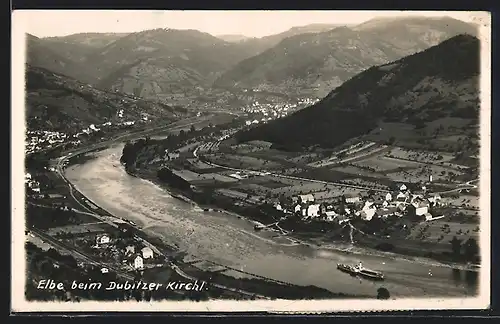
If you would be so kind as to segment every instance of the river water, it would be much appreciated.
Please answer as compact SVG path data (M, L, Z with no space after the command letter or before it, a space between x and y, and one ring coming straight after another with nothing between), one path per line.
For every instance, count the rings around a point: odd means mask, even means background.
M344 253L331 248L293 244L287 240L275 238L275 233L264 231L256 233L253 229L253 223L244 219L222 213L204 212L199 208L172 197L165 191L148 181L129 176L119 162L123 144L95 153L95 158L80 165L70 166L66 172L68 179L85 195L100 206L117 216L134 221L148 233L161 236L164 241L177 246L188 254L186 260L199 258L206 259L256 274L279 280L301 285L315 285L332 291L352 294L375 295L378 288L385 287L390 291L391 296L410 297L419 297L472 296L476 294L477 284L471 282L469 275L462 271L455 271L430 260L405 258L377 253ZM386 277L385 282L374 282L354 278L336 269L337 263L356 263L360 261L367 267L383 271Z

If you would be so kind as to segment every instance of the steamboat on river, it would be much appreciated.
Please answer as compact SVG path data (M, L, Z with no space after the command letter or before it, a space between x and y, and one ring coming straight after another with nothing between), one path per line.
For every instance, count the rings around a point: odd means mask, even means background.
M353 276L358 276L363 277L367 279L381 281L385 279L384 274L378 271L372 270L364 267L361 262L360 263L356 265L338 264L337 267L340 271L348 273L352 275Z

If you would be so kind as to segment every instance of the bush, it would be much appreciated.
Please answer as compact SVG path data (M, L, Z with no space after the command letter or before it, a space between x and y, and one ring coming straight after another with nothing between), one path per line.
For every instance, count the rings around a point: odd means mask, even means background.
M388 299L390 298L390 294L388 290L385 288L379 288L377 291L377 299Z

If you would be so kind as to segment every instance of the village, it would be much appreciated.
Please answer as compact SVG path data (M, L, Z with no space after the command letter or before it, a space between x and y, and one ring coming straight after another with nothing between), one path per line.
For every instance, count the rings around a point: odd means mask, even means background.
M300 217L305 221L315 219L319 219L323 221L342 223L354 218L358 218L368 222L374 218L381 218L411 216L414 220L419 218L423 221L428 221L443 218L443 215L432 215L431 210L435 207L441 206L441 195L428 193L425 187L421 187L421 192L417 193L410 191L405 184L401 184L398 191L382 194L375 194L371 195L367 193L357 195L347 194L332 200L317 199L314 194L304 194L293 197L284 203L275 203L274 207L285 215L296 215Z

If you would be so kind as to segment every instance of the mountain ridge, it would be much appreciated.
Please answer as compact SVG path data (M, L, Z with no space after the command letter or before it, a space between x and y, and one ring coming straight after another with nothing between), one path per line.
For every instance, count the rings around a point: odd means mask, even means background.
M316 104L288 116L237 134L238 141L262 140L273 143L278 147L290 150L298 150L315 146L332 148L354 137L365 135L376 130L380 122L407 124L415 128L413 141L418 138L417 133L429 124L441 120L445 124L451 119L463 119L465 123L464 132L478 123L479 109L479 87L478 83L480 48L478 38L468 35L458 35L428 49L382 65L372 67L356 75L332 91ZM452 52L453 60L448 59Z
M313 94L317 93L318 98L324 96L332 89L368 67L392 61L435 45L444 40L465 32L476 36L475 26L452 18L438 18L430 20L426 18L415 17L392 20L382 26L376 21L370 21L354 26L349 27L343 26L325 32L310 34L302 34L286 38L273 47L257 55L242 61L221 75L215 82L214 86L225 87L259 88L281 92L300 91ZM301 77L294 76L300 70ZM401 29L400 25L407 26Z

